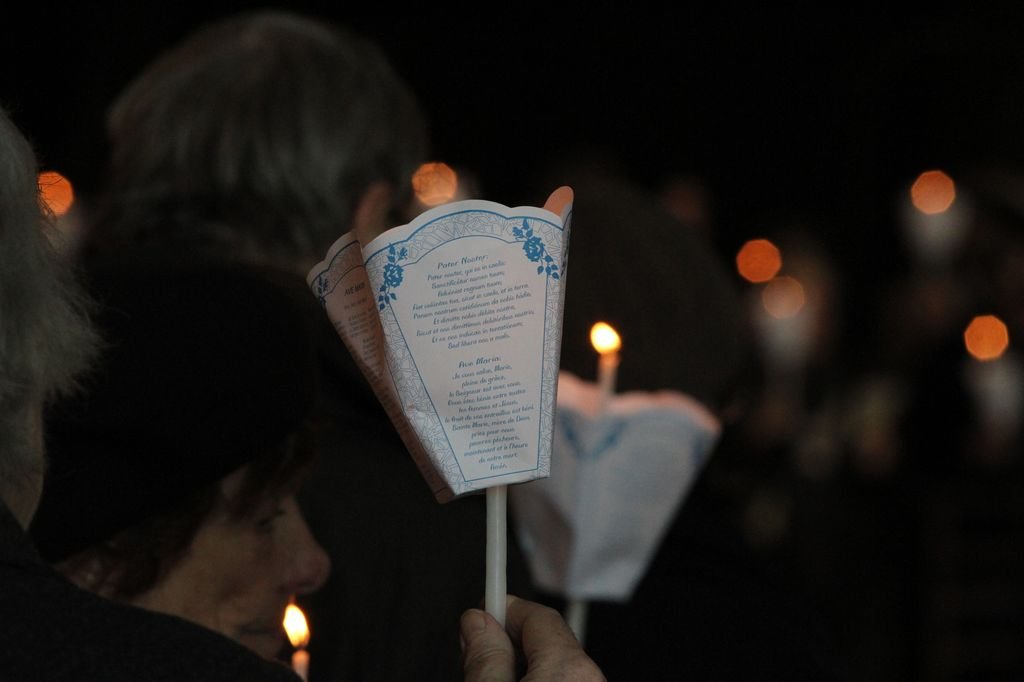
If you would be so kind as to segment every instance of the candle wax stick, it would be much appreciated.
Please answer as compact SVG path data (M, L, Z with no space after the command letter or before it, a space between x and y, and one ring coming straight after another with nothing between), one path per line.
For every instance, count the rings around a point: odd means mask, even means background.
M505 623L506 599L507 532L506 528L507 506L507 486L502 485L487 488L486 493L487 520L486 553L485 608L504 628Z
M604 352L599 355L598 372L598 384L600 391L600 404L599 409L602 414L607 410L608 404L614 394L619 356L617 352ZM588 610L588 601L580 598L569 599L565 615L566 621L582 646L585 642L585 635Z
M292 669L304 682L308 679L309 653L304 649L297 649L292 656Z
M567 623L581 645L584 645L588 608L588 601L584 599L571 599L568 604L565 617Z
M619 357L618 353L611 352L601 354L599 358L598 371L598 383L601 393L601 401L600 410L602 413L606 410L608 402L615 391L616 376L619 363Z

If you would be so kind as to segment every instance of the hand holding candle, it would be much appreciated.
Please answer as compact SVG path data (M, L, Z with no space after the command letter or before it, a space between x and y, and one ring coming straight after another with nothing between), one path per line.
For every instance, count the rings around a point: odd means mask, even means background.
M293 603L287 606L283 623L286 633L292 645L296 649L292 657L292 670L304 681L308 679L309 653L304 649L308 644L310 634L306 619L301 609Z
M364 245L353 232L342 236L306 279L384 406L438 501L442 502L486 488L487 502L486 610L502 625L505 617L507 486L548 476L561 336L562 289L573 191L564 186L551 194L544 208L506 206L474 200L445 205L423 213L408 224L390 229Z

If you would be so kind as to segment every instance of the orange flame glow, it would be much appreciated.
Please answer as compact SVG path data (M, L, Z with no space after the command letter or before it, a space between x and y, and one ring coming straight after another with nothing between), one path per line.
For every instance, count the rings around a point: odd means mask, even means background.
M38 175L37 183L43 200L56 217L62 216L69 210L74 201L74 195L71 183L59 173L54 171L45 171Z
M778 273L782 266L782 260L780 251L772 242L766 239L754 239L746 242L737 254L736 261L738 272L746 280L756 283L769 281Z
M762 301L765 309L769 314L778 319L785 319L795 316L803 307L806 301L804 289L801 283L793 277L787 276L781 276L774 279L766 285L762 292Z
M993 315L981 315L974 318L963 333L965 345L969 353L978 360L985 361L997 359L1004 353L1009 344L1009 336L1007 326L997 317Z
M286 610L283 623L287 636L293 647L302 648L306 646L309 642L310 634L306 619L304 614L300 608L294 604L289 604Z
M429 162L421 165L414 173L412 177L413 189L419 201L430 207L439 205L451 200L456 194L458 187L457 175L453 169L443 162Z
M621 340L617 332L609 325L603 322L598 322L591 327L590 335L590 339L593 346L597 352L603 355L617 352L621 346Z
M952 204L956 197L955 185L952 179L945 173L940 170L933 170L921 173L913 184L910 191L913 205L922 213L931 215L945 212Z

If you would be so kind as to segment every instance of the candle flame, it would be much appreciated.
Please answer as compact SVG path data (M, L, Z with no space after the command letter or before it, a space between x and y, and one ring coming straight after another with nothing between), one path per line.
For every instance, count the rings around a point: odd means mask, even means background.
M442 162L429 162L421 165L414 173L412 177L413 190L420 202L429 207L436 206L448 202L454 198L458 189L458 180L457 175L451 167Z
M42 198L54 215L59 217L67 213L74 201L74 195L73 188L69 180L56 171L46 171L39 174L37 181Z
M754 283L768 282L777 275L782 266L782 260L781 253L777 246L767 239L754 239L746 242L737 254L736 261L738 271L743 278Z
M609 325L603 322L599 322L592 326L590 334L591 343L597 352L603 355L617 352L621 346L621 341L618 333Z
M973 318L963 335L966 348L972 356L981 361L994 360L1003 355L1009 344L1009 335L1007 325L995 315L980 315Z
M302 648L306 646L309 642L310 634L306 619L304 614L300 608L294 604L289 604L286 609L283 624L287 636L293 647Z
M947 174L940 170L932 170L921 173L911 187L911 200L916 209L925 214L932 215L945 212L953 203L956 197L955 183Z
M771 280L762 291L762 303L765 310L773 317L777 319L784 319L791 318L798 314L805 304L806 298L804 287L798 280L790 276L780 276Z

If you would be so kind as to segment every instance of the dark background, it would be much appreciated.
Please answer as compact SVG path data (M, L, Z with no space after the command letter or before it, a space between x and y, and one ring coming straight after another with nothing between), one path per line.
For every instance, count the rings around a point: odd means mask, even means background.
M538 185L537 175L547 162L578 151L597 152L616 160L636 180L656 191L671 174L690 174L704 181L712 200L713 239L723 258L730 260L741 242L799 221L835 268L842 298L837 350L819 379L824 384L875 362L879 314L911 268L898 210L912 179L923 170L943 168L982 206L987 201L1016 244L1020 242L1024 191L1014 189L1024 167L1024 11L1012 5L888 7L880 10L827 8L784 12L765 7L728 9L706 3L653 11L618 2L615 9L481 8L457 13L441 5L371 10L339 3L305 2L287 6L345 24L379 42L417 93L431 122L435 156L477 174L483 197L510 205L541 202L550 187ZM968 411L941 392L957 382L952 362L941 375L924 359L899 379L924 397L909 410L911 440L895 473L868 476L851 464L823 482L800 476L773 451L752 468L751 499L783 500L791 519L782 541L759 549L813 595L858 680L1020 679L1024 594L1020 579L1024 514L1019 493L1021 440L1008 446L1011 470L963 468L960 446L943 431L923 435L930 424L959 424ZM36 146L44 166L67 174L85 200L96 188L106 156L102 116L107 105L142 67L205 20L258 4L218 1L192 6L151 3L33 7L22 20L5 19L0 29L0 100ZM940 471L914 463L913 449L952 465ZM996 170L1009 182L997 189L978 180ZM993 606L968 613L943 606L950 602ZM964 355L953 333L955 357Z
M455 12L445 7L377 8L319 1L287 3L288 7L345 24L381 43L418 95L431 122L435 156L468 169L479 177L482 196L508 205L542 202L549 188L536 177L548 160L579 151L598 152L621 163L634 178L656 190L670 174L689 173L705 183L711 202L715 245L728 260L749 237L768 236L787 223L803 222L836 267L843 282L844 339L853 357L892 282L908 265L897 211L912 179L924 169L943 168L962 184L977 172L1024 166L1024 10L1012 4L899 6L878 10L823 7L793 11L696 3L667 10L595 6L575 11L539 7ZM196 5L156 3L43 4L0 26L0 99L36 145L44 165L67 174L85 200L95 191L106 154L102 115L113 98L147 63L202 22L262 3L217 0Z
M531 9L455 12L441 7L368 11L339 3L305 2L287 5L347 24L381 43L420 97L431 120L436 156L475 169L489 198L509 204L529 199L527 182L543 159L574 148L599 146L624 162L639 180L656 185L668 172L694 172L706 180L714 194L718 223L730 241L757 231L775 216L814 211L839 221L823 235L838 247L853 246L874 232L885 233L893 195L921 169L939 166L953 173L970 164L1017 161L1021 158L1022 10L969 7L889 8L881 11L824 9L782 12L766 8L723 9L703 4L646 11L594 8L579 11ZM45 165L64 171L82 192L91 192L104 154L102 112L114 96L147 62L202 21L259 3L217 1L190 7L166 3L44 5L20 21L6 19L2 28L3 72L0 99L34 140Z

